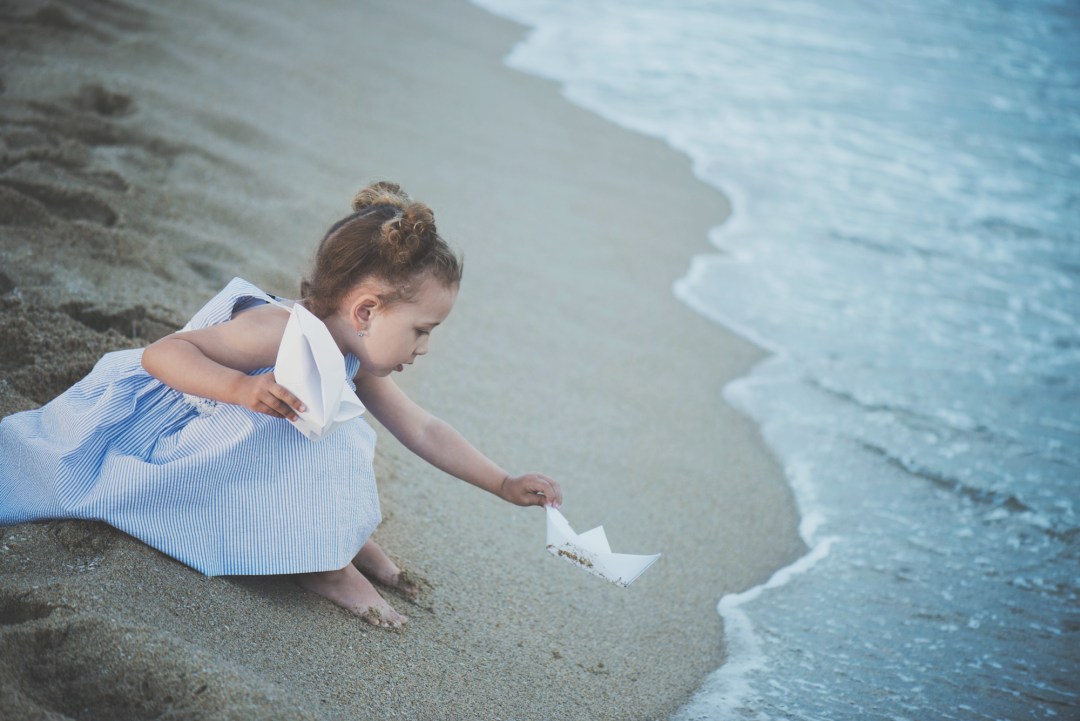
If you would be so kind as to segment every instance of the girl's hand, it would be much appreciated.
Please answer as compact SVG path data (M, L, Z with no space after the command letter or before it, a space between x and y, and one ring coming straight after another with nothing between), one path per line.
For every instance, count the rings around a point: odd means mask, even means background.
M520 506L543 505L550 505L557 508L562 504L562 493L560 485L555 481L541 474L531 473L516 477L507 476L502 482L499 494L503 499Z
M273 372L252 376L246 376L239 390L239 399L238 404L256 412L290 420L297 420L297 411L303 412L307 410L302 402L286 388L276 382Z

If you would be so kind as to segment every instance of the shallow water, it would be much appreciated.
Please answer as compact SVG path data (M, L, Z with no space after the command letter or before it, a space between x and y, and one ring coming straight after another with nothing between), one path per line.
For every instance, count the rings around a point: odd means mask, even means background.
M1030 719L1080 717L1080 551L1077 516L1080 499L1080 6L1067 2L992 2L962 6L940 0L909 0L881 5L838 0L650 0L479 0L480 5L534 28L506 60L514 68L559 80L570 99L632 129L665 139L692 158L697 174L732 197L736 213L710 236L718 252L693 259L673 290L690 308L761 343L775 354L725 391L727 399L759 422L799 498L809 555L761 587L719 601L731 653L678 718L889 718Z

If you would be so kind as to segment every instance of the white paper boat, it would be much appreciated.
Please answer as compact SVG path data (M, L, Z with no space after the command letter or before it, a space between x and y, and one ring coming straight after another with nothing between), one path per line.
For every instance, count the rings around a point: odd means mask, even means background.
M361 415L366 409L347 384L344 358L326 326L315 316L299 304L294 304L279 347L274 374L277 382L286 387L304 403L307 409L292 424L311 440L318 440L345 422Z
M581 534L575 533L563 515L555 508L547 505L547 550L555 556L561 557L598 576L623 587L628 586L659 558L661 554L647 555L618 554L612 552L602 525Z

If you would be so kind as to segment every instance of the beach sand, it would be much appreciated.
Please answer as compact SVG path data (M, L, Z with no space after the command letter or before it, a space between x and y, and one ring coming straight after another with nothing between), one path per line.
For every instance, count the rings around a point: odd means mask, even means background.
M412 619L403 633L375 630L283 578L207 578L101 523L47 522L0 529L0 718L663 719L685 702L725 654L716 599L762 581L802 552L792 496L753 424L723 404L719 390L763 356L756 347L698 317L672 297L671 284L707 246L706 231L729 212L724 197L693 178L687 158L569 104L554 84L509 70L500 61L525 30L458 0L400 3L193 2L171 7L102 0L0 3L0 409L4 415L45 403L80 377L109 349L140 346L176 328L235 274L292 297L318 238L367 181L392 178L435 209L440 230L465 256L466 274L455 312L433 337L432 353L399 377L409 393L511 471L543 471L564 483L566 516L579 531L603 523L616 551L665 554L629 589L612 586L546 553L542 511L516 508L423 464L381 429L377 465L385 520L374 536L403 566L427 580L418 602L389 598Z

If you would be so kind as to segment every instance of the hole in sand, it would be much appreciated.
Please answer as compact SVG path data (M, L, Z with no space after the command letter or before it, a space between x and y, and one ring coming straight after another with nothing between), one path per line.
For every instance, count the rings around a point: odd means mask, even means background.
M34 200L43 205L55 216L69 220L85 220L107 227L115 226L119 218L117 213L112 207L85 191L72 191L59 187L7 179L0 182L0 184Z
M46 604L15 598L0 598L0 625L16 625L48 617L56 609Z

